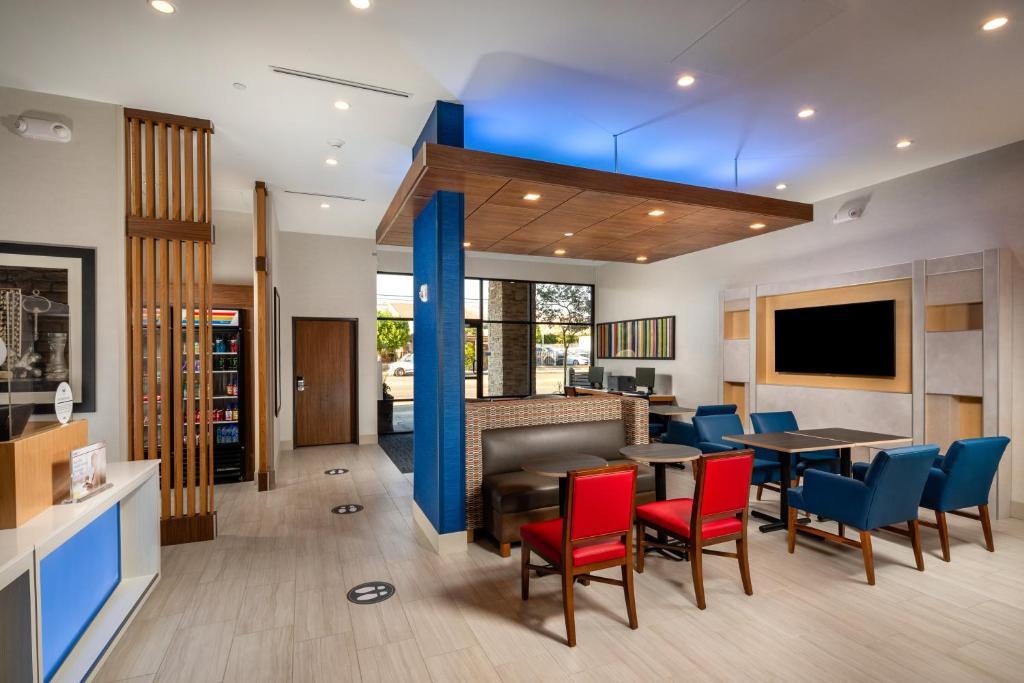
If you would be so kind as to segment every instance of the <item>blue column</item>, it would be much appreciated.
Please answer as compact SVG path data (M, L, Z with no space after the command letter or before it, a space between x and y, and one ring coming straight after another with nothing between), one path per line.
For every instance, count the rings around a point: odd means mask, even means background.
M415 299L414 304L414 349L415 355L414 404L414 500L440 535L465 530L465 399L464 330L464 196L460 192L438 192L415 219L413 234ZM462 106L439 101L415 147L426 141L462 147ZM425 285L426 302L420 292Z

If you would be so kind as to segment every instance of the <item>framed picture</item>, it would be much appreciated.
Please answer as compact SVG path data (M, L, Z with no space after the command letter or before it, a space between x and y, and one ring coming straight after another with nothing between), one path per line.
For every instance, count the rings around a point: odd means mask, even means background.
M0 242L0 334L8 350L7 359L0 368L0 393L9 394L11 404L32 404L36 414L54 412L53 394L61 382L68 382L72 388L75 411L95 412L95 336L96 330L95 249Z
M609 359L626 358L645 360L673 360L675 356L675 315L666 317L637 319L596 324L596 357Z

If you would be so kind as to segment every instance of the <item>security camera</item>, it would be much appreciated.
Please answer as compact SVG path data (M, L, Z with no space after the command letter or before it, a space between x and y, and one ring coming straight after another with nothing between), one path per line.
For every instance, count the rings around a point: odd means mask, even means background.
M65 143L70 141L72 137L72 130L62 122L22 116L16 119L16 132L24 138L39 140Z
M862 216L870 199L870 195L849 200L842 205L833 216L833 223L838 224L844 223L856 220Z

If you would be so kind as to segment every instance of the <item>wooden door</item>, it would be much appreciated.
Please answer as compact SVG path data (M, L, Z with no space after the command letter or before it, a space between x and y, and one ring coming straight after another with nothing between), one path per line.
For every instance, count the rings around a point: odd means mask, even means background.
M348 319L295 318L293 322L293 347L294 443L295 447L357 442L357 321Z

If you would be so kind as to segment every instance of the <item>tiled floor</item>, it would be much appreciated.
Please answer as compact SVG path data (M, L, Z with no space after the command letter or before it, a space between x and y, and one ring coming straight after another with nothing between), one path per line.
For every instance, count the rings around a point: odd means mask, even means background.
M411 484L376 446L307 448L283 455L276 491L259 495L250 483L217 487L220 533L216 541L164 548L162 581L99 673L100 681L467 681L658 680L857 681L1021 681L1024 663L1024 521L1006 519L995 523L997 552L989 555L981 545L981 530L966 520L953 518L953 563L942 563L934 531L925 531L926 573L912 569L913 554L903 538L876 536L877 586L866 586L859 551L801 539L795 556L786 554L784 534L751 532L752 598L743 594L735 561L711 557L704 561L708 610L696 610L688 565L652 558L636 582L640 630L627 629L621 590L600 583L576 590L578 648L566 648L557 578L534 580L527 604L519 599L518 551L502 560L484 540L457 557L439 558L418 539L410 518ZM375 578L395 583L397 596L376 605L352 605L344 599L347 588ZM689 473L671 472L670 494L681 495L693 488ZM364 504L365 511L345 516L330 514L331 506L353 502ZM324 469L349 467L348 475L325 476Z

